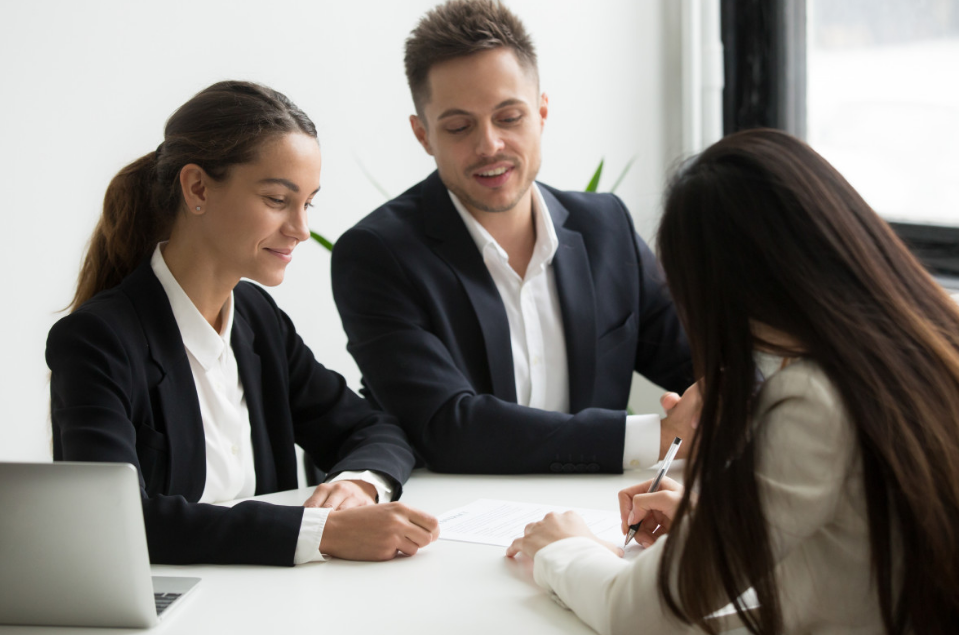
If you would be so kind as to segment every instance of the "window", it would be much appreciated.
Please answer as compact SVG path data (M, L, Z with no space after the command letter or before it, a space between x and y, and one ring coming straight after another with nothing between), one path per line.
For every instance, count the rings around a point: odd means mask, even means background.
M722 0L726 79L724 132L760 125L781 128L804 138L850 181L878 213L888 220L930 270L948 286L959 289L959 0Z
M959 0L807 0L807 140L851 182L869 203L887 220L959 227Z

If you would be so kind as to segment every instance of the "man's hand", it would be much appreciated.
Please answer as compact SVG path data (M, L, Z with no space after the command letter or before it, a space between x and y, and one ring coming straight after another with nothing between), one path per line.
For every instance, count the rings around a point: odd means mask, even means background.
M701 393L698 383L694 383L686 390L681 398L675 393L665 393L659 401L668 415L661 422L661 443L659 457L660 461L664 458L675 437L681 437L684 442L680 447L676 458L687 458L695 428L698 424L702 403Z
M580 536L589 538L608 548L619 556L623 556L623 550L618 547L600 539L592 533L580 515L572 511L560 513L549 512L543 520L527 525L523 537L517 539L508 547L506 555L511 558L521 553L532 559L540 549L556 541L570 537Z
M411 556L439 537L439 523L435 517L397 502L378 505L369 505L331 512L327 519L320 545L320 552L331 556L348 560L373 561L383 561L392 559L399 553Z
M678 393L672 392L665 392L660 399L661 406L668 416L668 413L681 401L681 397Z
M318 508L330 508L334 510L343 510L351 508L374 504L378 496L375 487L370 483L359 480L342 480L336 482L320 484L303 506Z

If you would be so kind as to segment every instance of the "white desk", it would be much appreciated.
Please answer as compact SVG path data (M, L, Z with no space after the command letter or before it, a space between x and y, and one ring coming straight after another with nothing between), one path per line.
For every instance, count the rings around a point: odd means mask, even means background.
M401 557L385 563L364 563L335 560L292 567L226 566L153 566L154 575L185 575L203 578L193 596L150 633L203 634L346 634L359 633L394 634L505 634L594 633L571 612L560 608L533 582L531 562L525 558L507 559L504 548L439 540L413 557ZM597 509L618 509L616 494L621 489L650 477L650 473L633 471L624 475L566 475L484 476L440 475L420 469L404 487L403 502L437 515L482 497ZM87 635L143 632L137 630L0 626L1 635L47 633ZM302 504L312 489L303 489L263 496L264 500L286 504Z

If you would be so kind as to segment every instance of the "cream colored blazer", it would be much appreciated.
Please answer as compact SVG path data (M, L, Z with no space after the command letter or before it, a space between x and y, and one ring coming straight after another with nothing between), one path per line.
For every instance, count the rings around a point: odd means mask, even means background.
M757 476L763 508L768 522L787 633L849 634L882 632L877 592L871 578L868 528L861 463L855 433L836 389L818 365L802 359L769 377L759 393L756 414L758 442ZM665 540L660 540L630 562L622 559L588 538L569 538L549 545L535 555L534 578L599 633L690 633L661 603L656 580ZM735 492L729 492L730 504L734 503Z

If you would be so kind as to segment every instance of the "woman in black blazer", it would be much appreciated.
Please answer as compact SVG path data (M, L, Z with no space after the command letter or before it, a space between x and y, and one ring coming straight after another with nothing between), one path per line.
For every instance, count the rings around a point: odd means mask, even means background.
M196 95L169 118L161 146L120 171L107 189L102 216L92 238L70 314L52 327L47 343L55 460L128 462L138 467L151 560L156 563L246 563L288 565L321 558L320 553L351 559L382 560L401 552L412 554L439 535L436 519L397 503L375 505L379 493L397 499L415 460L405 437L393 418L372 408L347 387L343 377L319 365L286 316L263 289L240 278L273 287L281 282L295 246L309 237L305 212L319 188L320 154L313 122L283 95L262 86L243 82L219 82ZM296 442L335 480L319 486L304 507L285 507L250 501L228 508L206 503L297 487Z

